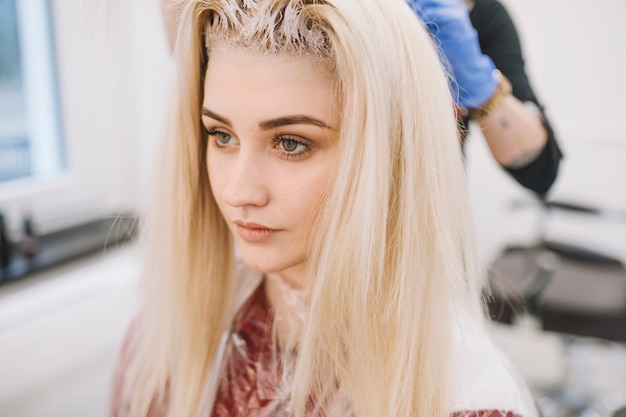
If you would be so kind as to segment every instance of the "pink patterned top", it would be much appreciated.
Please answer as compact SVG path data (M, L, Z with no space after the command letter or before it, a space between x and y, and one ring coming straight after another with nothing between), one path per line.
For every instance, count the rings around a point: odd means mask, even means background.
M274 365L276 362L272 355L274 348L271 325L272 321L271 312L262 284L244 305L237 316L235 322L233 336L237 347L231 350L231 356L224 359L226 365L218 391L213 411L211 417L287 417L290 415L275 400L280 377L279 372ZM473 410L453 413L453 417L521 417L511 411L493 410Z
M212 412L210 417L289 417L289 413L283 408L283 403L277 399L280 370L275 357L276 353L272 337L272 313L262 285L261 284L241 308L235 319L230 342L234 345L228 356L224 357L224 368ZM114 381L112 409L112 417L123 417L124 413L120 401L120 394L125 364L128 360L128 353L123 349ZM505 410L467 410L453 413L451 417L521 417L514 412ZM147 417L160 417L163 411L163 407L154 406Z

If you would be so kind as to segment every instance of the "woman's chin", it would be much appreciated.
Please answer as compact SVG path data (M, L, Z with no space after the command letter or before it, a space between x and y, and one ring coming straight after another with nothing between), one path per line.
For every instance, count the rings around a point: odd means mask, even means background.
M304 256L300 251L296 251L284 245L271 245L265 244L261 245L253 244L246 242L236 241L236 256L244 262L246 266L258 272L265 273L279 272L285 269L289 269L299 263Z
M241 257L245 265L249 268L260 273L267 274L279 274L284 271L288 270L296 266L296 263L286 262L286 259L273 259L269 257L264 257L248 256L242 255Z
M273 258L268 256L261 257L255 256L246 256L246 254L240 254L242 260L247 267L264 275L277 277L282 281L291 285L298 286L304 281L306 271L304 261L300 259L289 260L282 257Z

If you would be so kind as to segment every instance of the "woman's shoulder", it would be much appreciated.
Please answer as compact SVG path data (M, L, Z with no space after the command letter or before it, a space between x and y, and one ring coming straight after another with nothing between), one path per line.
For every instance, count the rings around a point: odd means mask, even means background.
M534 401L526 384L519 375L508 358L492 340L484 322L467 314L458 316L453 336L452 357L452 368L454 385L452 390L453 410L458 411L453 417L537 417L538 413Z

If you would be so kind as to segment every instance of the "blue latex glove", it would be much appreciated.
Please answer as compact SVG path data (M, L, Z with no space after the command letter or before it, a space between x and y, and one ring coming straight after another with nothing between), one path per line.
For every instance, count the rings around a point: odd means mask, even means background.
M494 94L499 82L499 78L495 72L495 66L492 60L481 52L476 31L472 26L466 5L460 0L408 0L409 4L418 16L426 25L448 61L447 66L455 78L458 88L453 88L453 95L458 105L466 109L480 107Z

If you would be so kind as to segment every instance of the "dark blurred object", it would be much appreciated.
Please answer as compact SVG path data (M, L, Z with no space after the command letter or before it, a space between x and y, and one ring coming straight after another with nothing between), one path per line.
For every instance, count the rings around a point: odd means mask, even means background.
M507 247L492 265L489 280L493 292L489 308L492 319L504 323L511 323L516 315L526 313L537 317L545 330L622 342L626 341L626 269L621 261L587 248L541 238L535 245L527 247ZM566 203L545 203L545 209L573 211L592 216L598 216L598 211Z
M33 255L25 256L21 253L16 252L6 267L2 268L0 276L0 284L5 284L41 271L84 256L100 252L104 253L107 249L132 240L136 236L138 219L135 215L117 215L88 222L66 229L39 236L38 241L38 251Z
M39 240L34 228L33 223L32 216L28 213L23 220L23 235L22 239L19 243L18 247L21 255L27 258L32 258L38 253L39 249Z
M614 341L626 342L626 270L621 262L610 257L583 249L560 244L553 244L551 248L564 261L562 267L557 270L542 296L540 314L544 329L574 335L599 338Z
M6 228L5 221L4 213L0 212L0 267L1 267L0 271L9 265L11 261L12 249L12 245L10 241L8 236L8 232Z

